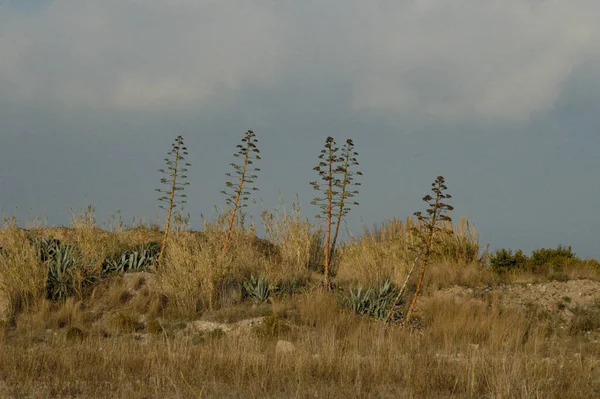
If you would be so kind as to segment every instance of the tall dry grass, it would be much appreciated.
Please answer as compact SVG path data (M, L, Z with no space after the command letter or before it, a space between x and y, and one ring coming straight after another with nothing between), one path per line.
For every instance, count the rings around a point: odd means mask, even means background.
M194 233L186 231L174 231L168 242L164 263L158 274L158 279L161 289L171 300L178 312L185 315L192 315L204 310L219 307L223 304L230 304L240 300L242 281L251 276L265 275L273 281L282 274L275 260L276 247L265 241L257 239L253 234L242 226L235 226L231 233L229 250L223 254L222 248L225 237L224 219L220 218L213 222L205 221L202 233Z
M413 230L418 226L413 218L408 218L403 222L398 219L393 219L369 229L365 228L362 236L341 247L337 277L341 280L365 284L373 286L387 279L400 283L405 279L416 256L417 239ZM477 282L486 281L488 273L484 269L485 254L480 254L481 250L477 233L466 218L461 217L458 225L445 227L450 234L439 234L435 243L427 284L439 286L470 281L474 278Z
M0 236L0 306L5 311L0 316L2 320L12 324L17 314L22 311L37 305L44 296L47 272L39 260L36 251L32 245L26 230L18 228L14 219L7 220Z
M293 202L292 210L288 212L283 204L273 212L263 211L261 217L266 239L277 246L277 253L273 259L276 267L273 271L274 277L279 279L288 278L303 278L310 270L320 270L324 261L324 233L321 227L316 227L302 216L299 202Z

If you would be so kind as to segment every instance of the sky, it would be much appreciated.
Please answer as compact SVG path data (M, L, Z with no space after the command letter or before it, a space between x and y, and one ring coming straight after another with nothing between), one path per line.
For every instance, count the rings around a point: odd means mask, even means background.
M278 1L181 0L0 0L0 208L3 216L16 216L22 225L42 217L51 225L69 225L73 211L94 205L101 225L119 210L124 220L165 218L156 199L163 159L175 137L182 134L189 151L188 212L193 228L201 228L201 214L210 219L226 203L222 193L236 146L248 128L255 130L260 150L257 203L249 203L248 213L258 223L261 209L275 209L282 199L288 209L298 198L304 215L312 221L319 209L309 203L317 194L308 183L318 178L313 168L327 136L333 136L339 144L351 137L363 172L358 203L347 216L348 231L357 236L366 227L426 209L422 198L438 174L446 178L455 220L464 215L476 226L482 244L490 243L490 248L534 249L570 245L578 256L600 258L600 24L600 2L593 0L380 0Z

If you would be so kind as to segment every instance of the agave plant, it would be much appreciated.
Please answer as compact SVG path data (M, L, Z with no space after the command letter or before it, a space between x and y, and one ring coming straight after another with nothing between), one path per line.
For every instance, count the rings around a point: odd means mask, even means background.
M378 292L374 291L371 312L371 316L381 319L387 318L388 313L395 301L398 291L396 287L390 280L386 280L380 287Z
M90 268L83 264L83 259L76 245L69 243L65 243L51 236L45 237L30 237L30 240L36 249L39 260L48 267L48 271L46 285L46 295L48 299L57 300L61 300L73 294L80 288L95 281L97 277L94 273L90 273Z
M57 241L49 247L50 251L45 253L49 256L45 262L48 266L48 274L46 286L46 294L49 299L57 300L61 300L73 294L74 290L74 275L80 259L79 255L75 246L71 244L62 244Z
M41 262L46 262L54 258L55 254L59 250L61 246L61 241L51 236L48 237L36 238L32 238L32 242L36 248L39 258Z
M347 295L342 297L341 301L343 305L351 309L357 314L382 319L386 318L395 300L398 293L398 288L389 280L385 280L378 289L371 288L365 289L361 287L350 289ZM400 319L397 314L393 319Z
M369 305L371 293L371 290L363 290L363 287L359 287L355 289L350 289L348 295L343 298L345 305L351 309L357 314L364 314L368 312Z
M119 256L112 256L105 259L102 265L102 273L121 273L133 271L136 272L150 270L152 271L157 261L160 250L160 244L157 243L141 244L136 250L130 250L126 251Z
M256 301L261 302L267 302L269 299L272 293L276 292L277 287L271 287L265 275L261 275L260 277L256 278L252 274L250 278L245 280L242 284L244 292L247 297L251 298Z

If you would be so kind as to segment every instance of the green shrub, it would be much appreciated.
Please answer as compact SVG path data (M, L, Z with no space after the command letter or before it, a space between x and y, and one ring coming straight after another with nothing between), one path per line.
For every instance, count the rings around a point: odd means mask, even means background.
M571 247L564 247L560 245L555 249L546 249L544 248L533 251L528 263L529 269L533 272L542 272L547 271L558 272L562 271L563 267L570 261L580 261L572 251Z
M533 251L530 257L526 257L521 250L516 251L514 255L510 249L500 249L494 252L490 257L490 267L492 271L499 273L514 271L525 271L538 274L546 274L551 280L565 281L569 278L566 267L570 266L581 266L600 271L599 263L593 259L589 260L582 260L575 255L570 246L566 247L560 245L554 249L541 248Z
M490 267L492 271L500 273L519 270L526 270L528 263L528 257L523 254L522 250L517 250L514 255L510 249L499 249L494 252L490 257Z

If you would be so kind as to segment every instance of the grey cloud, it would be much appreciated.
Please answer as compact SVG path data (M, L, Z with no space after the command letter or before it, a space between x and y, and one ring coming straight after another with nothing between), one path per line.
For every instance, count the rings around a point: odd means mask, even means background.
M600 3L589 0L572 2L520 0L489 1L471 0L431 0L366 2L357 0L331 2L187 1L120 1L84 2L76 0L58 0L36 13L0 15L0 89L14 101L54 101L62 106L140 109L219 107L228 104L247 86L280 87L290 80L344 79L349 89L349 100L356 111L365 111L399 120L410 116L413 120L460 121L478 119L521 121L553 108L572 70L588 60L590 52L597 48L600 35L595 16L600 14Z
M380 8L363 5L354 25L365 27L354 36L362 42L361 51L362 57L373 62L359 63L360 68L353 73L355 108L393 114L399 111L404 115L415 115L442 120L459 120L467 118L489 118L513 121L526 119L532 114L552 107L573 67L584 61L589 49L597 46L599 37L593 15L600 11L600 4L588 2L483 1L467 0L449 2L433 1L404 2L395 7Z
M128 108L192 107L219 103L248 84L270 85L282 69L285 31L274 11L255 2L232 3L203 1L170 3L159 1L135 2L109 0L100 2L84 2L73 0L58 0L36 13L0 16L0 52L5 55L0 62L0 85L6 93L21 101L45 100L67 106L109 107Z

